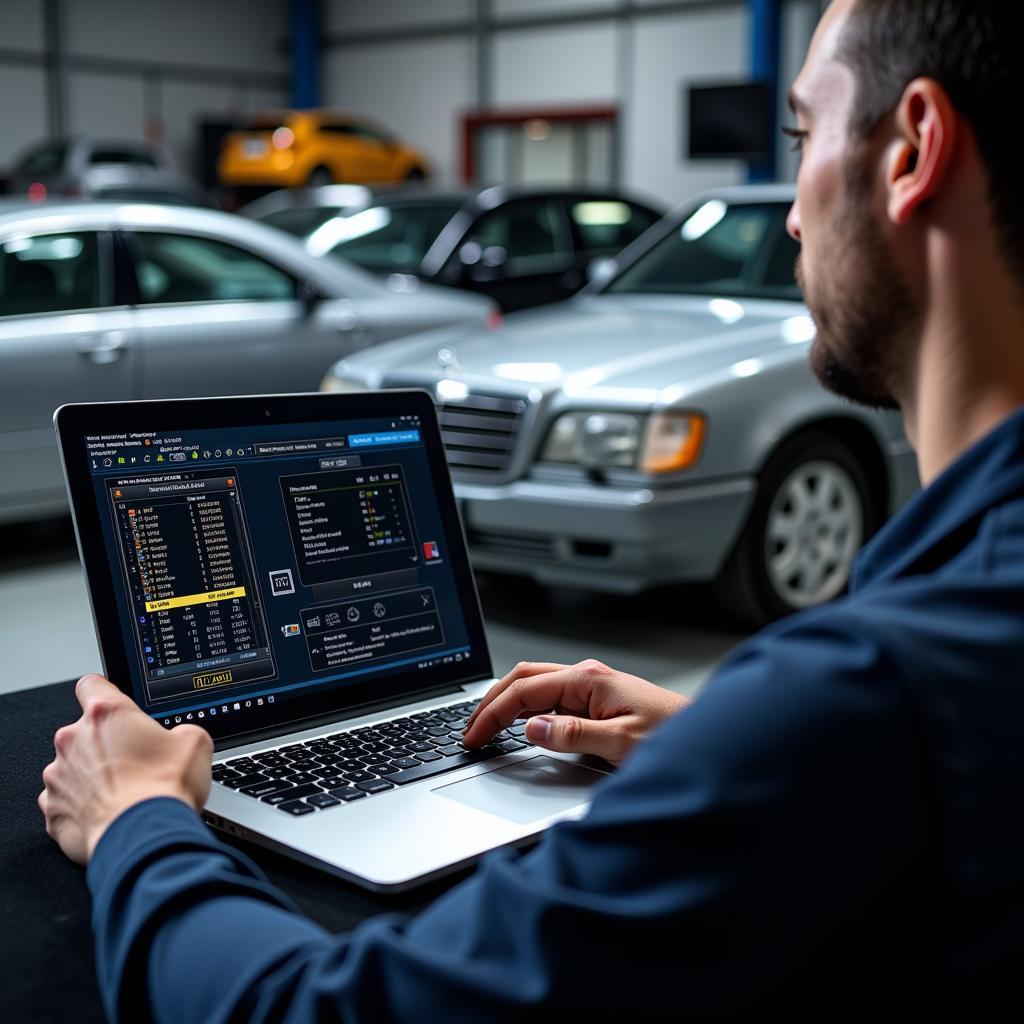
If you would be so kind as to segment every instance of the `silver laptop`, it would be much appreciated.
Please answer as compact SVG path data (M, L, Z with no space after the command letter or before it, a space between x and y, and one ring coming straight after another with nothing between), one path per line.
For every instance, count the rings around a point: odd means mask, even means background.
M167 729L188 721L206 728L215 739L214 783L203 815L211 825L379 890L404 888L469 863L491 848L528 841L553 822L585 812L591 787L604 776L597 763L539 751L526 742L519 722L481 751L462 746L461 731L476 701L494 682L475 586L432 400L421 390L361 394L251 397L62 406L54 417L106 675Z

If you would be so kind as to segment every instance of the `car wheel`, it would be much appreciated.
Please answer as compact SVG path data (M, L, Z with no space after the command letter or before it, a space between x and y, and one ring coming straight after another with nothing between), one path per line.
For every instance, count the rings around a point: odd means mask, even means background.
M309 187L319 187L329 185L335 182L330 170L324 166L318 166L311 171L308 180Z
M847 446L825 434L809 433L793 439L774 456L761 475L758 491L746 526L715 586L716 596L727 609L746 622L758 626L791 613L829 601L845 591L855 555L877 526L879 511L872 486L860 461Z

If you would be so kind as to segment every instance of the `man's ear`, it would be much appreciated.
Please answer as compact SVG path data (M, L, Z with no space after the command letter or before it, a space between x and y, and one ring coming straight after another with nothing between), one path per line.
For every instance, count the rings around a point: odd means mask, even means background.
M889 218L896 224L906 224L920 206L938 194L949 170L957 139L958 116L944 88L931 78L917 78L907 85L895 113L899 140L891 150L887 176Z

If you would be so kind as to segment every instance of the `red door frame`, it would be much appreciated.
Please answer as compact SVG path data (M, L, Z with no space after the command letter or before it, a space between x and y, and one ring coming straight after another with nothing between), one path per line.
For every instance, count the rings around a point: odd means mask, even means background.
M465 184L474 184L476 172L476 141L481 128L499 125L522 124L532 120L541 120L560 123L576 123L594 121L608 121L614 126L617 120L618 109L613 106L596 106L568 108L522 108L506 110L492 110L478 111L462 116L462 173Z

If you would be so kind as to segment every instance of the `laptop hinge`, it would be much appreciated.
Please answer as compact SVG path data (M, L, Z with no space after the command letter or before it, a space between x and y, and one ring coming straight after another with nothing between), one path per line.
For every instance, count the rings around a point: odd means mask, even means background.
M461 684L447 684L435 688L418 691L414 694L406 694L385 700L367 702L331 712L302 718L214 741L214 748L217 753L238 746L243 746L280 736L285 733L302 731L323 725L334 724L380 711L385 711L435 697L449 695L460 695L464 692Z

